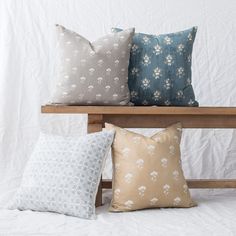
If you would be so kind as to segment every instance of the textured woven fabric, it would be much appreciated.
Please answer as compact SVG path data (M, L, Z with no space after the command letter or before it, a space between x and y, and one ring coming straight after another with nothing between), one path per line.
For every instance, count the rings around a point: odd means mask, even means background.
M89 219L95 218L95 201L98 185L101 177L101 173L105 157L109 149L112 142L114 133L109 131L87 135L82 137L65 137L45 134L41 133L40 137L32 155L26 167L21 185L13 201L8 208L13 209L17 208L21 210L49 211Z
M57 26L58 48L58 52L57 79L57 83L51 99L52 103L74 104L87 105L125 105L129 103L130 97L128 86L128 70L130 51L134 29L125 30L118 33L113 33L105 36L97 40L92 43L78 34L69 30L68 30L61 26Z
M110 124L106 124L106 129L111 130L115 129L116 133L112 147L113 169L113 195L110 210L113 211L128 211L148 208L171 207L191 207L195 205L191 198L186 181L184 177L181 165L180 152L181 125L177 124L169 127L163 131L157 133L150 138L115 126Z
M192 50L197 28L193 26L193 28L181 32L159 35L151 35L140 33L136 33L133 38L133 43L131 51L129 70L129 86L131 94L131 101L136 105L155 105L178 106L198 106L191 83L191 70ZM120 29L112 29L116 32L120 31Z

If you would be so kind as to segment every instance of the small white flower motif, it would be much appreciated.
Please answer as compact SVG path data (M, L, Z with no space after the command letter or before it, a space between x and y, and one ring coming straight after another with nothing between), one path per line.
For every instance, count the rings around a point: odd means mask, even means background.
M94 74L95 70L94 68L90 68L89 70L89 74L92 75Z
M82 59L80 60L81 66L85 66L86 62L86 59Z
M89 85L88 87L88 91L91 92L92 92L92 91L94 87L93 85Z
M100 100L102 96L101 94L96 94L96 100Z
M192 54L188 55L187 59L188 63L191 63L191 57L192 59L191 55Z
M113 94L112 96L113 100L117 100L118 98L118 94Z
M160 45L159 46L158 44L154 46L153 54L154 53L156 55L158 55L162 53L162 49Z
M129 200L124 203L124 204L127 209L132 209L132 207L134 203L133 201Z
M116 68L119 64L119 60L115 60L114 65L115 63Z
M146 187L145 186L141 186L138 188L138 192L141 197L143 197L145 195Z
M147 100L143 100L142 103L142 105L148 105L148 101Z
M161 163L162 167L166 168L167 166L168 160L166 158L162 158L164 159L161 159Z
M144 66L148 66L151 62L150 58L146 53L143 58L142 63Z
M119 197L121 190L119 189L115 189L114 194L116 198L120 198Z
M177 52L181 55L183 53L184 49L184 45L183 44L179 44L177 47Z
M176 96L177 99L182 99L184 95L182 90L178 90L180 91L177 91Z
M113 46L114 49L117 50L119 46L119 44L118 43L114 43Z
M131 173L127 173L129 174L126 174L124 178L125 178L125 182L129 184L130 183L131 183L133 176Z
M175 172L174 170L172 174L174 179L177 180L179 179L179 173L176 169Z
M167 46L168 45L172 44L173 41L170 37L166 36L164 38L164 42Z
M121 85L120 87L122 92L124 91L125 87L125 85Z
M131 53L134 54L136 54L139 47L135 44L133 44L131 49Z
M158 172L156 171L152 171L150 174L151 180L154 182L156 182L158 176Z
M97 80L98 84L101 84L103 80L103 78L102 77L98 77Z
M160 68L156 67L153 71L153 76L155 79L159 79L161 76L162 75L161 70Z
M138 144L140 143L141 139L141 137L139 136L135 136L132 138L133 142L133 143Z
M74 89L78 86L76 84L72 84L71 87L73 89Z
M107 51L106 54L107 57L110 58L112 53L110 52L112 51Z
M86 77L82 76L81 78L80 76L80 81L82 84L86 81Z
M152 156L153 154L154 156L155 146L150 144L150 145L147 146L148 154Z
M69 58L65 58L66 63L67 62L70 62L72 60Z
M69 45L71 44L71 41L67 41L66 44Z
M177 67L176 75L180 78L181 78L185 75L184 68L183 67L179 67L178 69Z
M184 183L183 188L184 193L187 193L188 189L188 186L185 184Z
M109 92L110 88L110 86L108 85L106 86L105 87L105 92Z
M119 80L119 77L115 77L114 80L115 84L118 84Z
M171 104L172 103L168 100L167 100L164 102L166 106L170 106Z
M136 162L137 167L140 169L144 168L143 167L144 161L143 159L138 159Z
M168 195L169 194L170 186L167 184L166 183L163 187L163 191L165 195Z
M97 63L99 67L102 67L104 63L104 62L101 58L100 61L99 59Z
M137 92L133 90L133 91L130 92L130 95L132 99L136 99L138 96L138 92Z
M131 69L131 75L136 76L138 75L139 71L139 69L134 67Z
M153 95L155 95L153 97L155 101L157 101L161 99L161 92L157 90L156 90Z
M150 202L151 207L152 206L156 205L157 201L158 203L158 198L155 198L155 197L151 199Z
M150 87L150 80L149 80L146 78L145 77L142 81L142 83L141 87L144 89L146 89Z
M174 62L173 57L169 54L168 54L165 59L164 63L168 65L169 66L171 66Z
M146 34L142 39L144 44L146 45L150 43L150 40L148 36L147 38Z
M188 36L188 40L191 41L192 41L193 38L191 33L189 33Z
M169 148L169 153L172 155L176 154L175 153L175 147L172 145L170 145Z
M164 83L164 87L167 91L168 90L171 88L172 84L170 79L168 78L167 78Z
M127 148L123 148L122 153L122 154L125 158L129 156L130 150L130 149L126 147Z
M64 75L64 79L67 80L69 79L69 75Z
M191 106L194 104L194 100L190 99L188 102L188 105Z
M181 198L180 197L176 197L174 200L173 204L174 206L178 206L180 204L181 200Z
M110 75L111 71L110 67L109 69L108 67L106 70L106 75Z

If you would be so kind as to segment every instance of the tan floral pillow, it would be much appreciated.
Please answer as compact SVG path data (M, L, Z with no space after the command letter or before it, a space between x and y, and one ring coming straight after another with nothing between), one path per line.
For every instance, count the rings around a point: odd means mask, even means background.
M187 184L182 171L180 155L181 124L177 123L154 135L150 138L118 127L111 124L106 124L105 127L109 130L114 129L116 132L114 141L112 147L113 171L113 178L112 182L113 190L113 196L110 208L110 211L128 211L149 208L172 207L191 207L196 205L191 198Z

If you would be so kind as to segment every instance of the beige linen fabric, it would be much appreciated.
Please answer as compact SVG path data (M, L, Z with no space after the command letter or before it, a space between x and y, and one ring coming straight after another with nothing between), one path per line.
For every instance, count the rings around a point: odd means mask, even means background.
M154 135L150 138L118 127L111 124L105 124L106 129L110 130L114 129L116 132L112 148L113 170L113 194L110 211L128 211L148 208L171 207L191 207L196 205L191 198L187 184L182 171L180 155L181 124L177 123Z
M129 29L116 33L112 33L96 40L97 41L91 42L80 35L63 27L64 26L56 25L58 45L57 50L58 55L56 69L56 86L52 94L51 101L53 103L65 104L92 105L127 105L130 100L130 95L128 87L128 70L130 51L134 29Z

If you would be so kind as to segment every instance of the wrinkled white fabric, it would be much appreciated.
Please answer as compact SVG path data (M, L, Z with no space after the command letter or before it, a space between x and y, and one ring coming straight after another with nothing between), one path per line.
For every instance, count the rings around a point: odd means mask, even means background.
M211 235L218 236L236 236L236 230L235 220L236 216L236 203L235 194L227 194L215 196L208 195L194 197L199 203L198 207L186 209L152 209L133 212L117 213L108 213L108 203L110 200L110 196L106 197L104 206L97 208L97 220L88 220L52 213L12 210L0 209L0 235L23 236L29 235L72 236L98 236L96 235L108 236L112 235L117 236L126 236L128 235L137 236L207 236Z
M185 0L138 0L118 0L114 1L106 0L99 1L93 0L59 0L40 0L36 1L12 0L0 1L0 206L4 206L12 192L19 184L25 164L32 151L40 129L54 134L86 134L86 115L40 115L40 105L48 101L50 85L53 78L53 72L55 55L54 32L54 24L61 24L82 34L91 41L110 32L110 27L119 27L123 28L136 27L136 31L155 34L179 31L197 25L198 29L193 52L193 74L192 78L196 96L201 106L236 106L236 45L236 2L232 0L197 0L193 1ZM183 166L187 178L236 178L236 131L231 129L227 130L202 130L185 130L181 145ZM110 163L104 172L104 177L110 176L111 170Z

